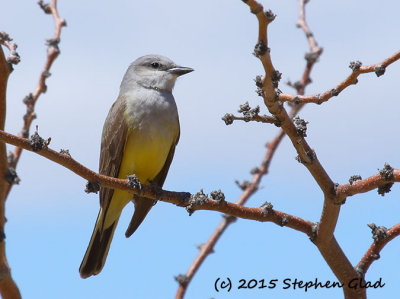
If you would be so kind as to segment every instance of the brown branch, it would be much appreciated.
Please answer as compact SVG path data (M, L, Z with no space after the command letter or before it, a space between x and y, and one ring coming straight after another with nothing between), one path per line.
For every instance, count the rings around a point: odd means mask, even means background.
M356 268L361 274L365 274L373 262L380 258L380 253L383 248L392 240L400 235L400 222L386 231L383 238L378 238L374 241L356 267Z
M299 155L299 160L303 162L310 172L322 190L326 194L331 194L334 188L334 184L316 157L314 152L303 137L298 135L296 127L287 113L281 102L277 101L276 96L277 95L274 84L276 84L273 79L275 70L272 64L267 41L267 27L271 20L267 17L272 14L270 11L264 12L262 5L253 0L245 1L250 7L252 12L255 13L259 22L259 28L262 32L259 33L259 39L255 49L255 55L259 58L263 65L265 70L265 75L262 87L264 102L271 114L275 116L282 123L282 128L291 140Z
M39 1L39 5L44 11L44 12L53 16L55 24L55 30L53 38L47 40L47 58L45 62L44 67L41 73L36 87L33 93L31 93L23 100L27 107L26 112L23 118L24 120L23 126L18 136L28 138L31 125L36 116L34 111L36 103L41 94L45 93L47 89L46 82L47 79L50 75L50 69L53 63L58 56L60 52L58 45L60 41L61 32L61 28L66 25L66 21L60 18L57 8L57 0L52 0L51 3L45 4L41 1ZM22 152L22 147L15 147L9 167L16 169L19 160ZM7 197L13 185L9 183L6 195Z
M251 13L255 14L258 20L259 27L258 34L258 42L255 47L254 55L258 57L262 63L266 74L263 81L263 87L264 93L270 95L275 94L275 89L272 80L273 75L275 71L272 62L269 52L268 44L267 29L268 25L274 20L275 16L271 11L265 11L262 5L256 1L252 0L247 0L249 1L244 1L250 8Z
M257 105L255 108L251 108L248 102L244 102L246 103L240 105L238 112L243 114L242 115L244 116L236 116L230 113L226 113L222 118L226 125L230 125L231 124L236 120L241 120L247 122L253 121L265 123L269 123L274 124L278 126L280 125L278 120L275 117L266 115L259 115L260 111L260 106ZM256 85L260 85L262 80L260 76L257 76L256 80Z
M9 265L8 264L5 251L5 239L4 226L6 221L5 212L5 204L7 187L5 177L8 169L7 166L7 162L6 147L4 143L0 143L0 220L0 293L3 299L17 299L21 298L18 288L12 278ZM2 47L0 45L0 130L4 130L6 114L6 92L8 79L11 69L9 64L5 59Z
M14 145L35 153L63 166L78 175L92 182L96 182L105 187L123 190L136 195L140 194L142 196L151 199L159 200L177 205L177 206L186 207L190 214L197 210L209 210L218 211L236 217L264 222L273 222L277 224L282 224L282 220L286 226L287 226L305 233L311 235L312 231L311 227L313 223L291 215L269 208L262 207L258 208L251 208L228 202L215 200L211 198L203 197L200 194L192 195L186 192L176 192L164 190L155 190L150 186L138 184L133 184L127 179L120 179L99 174L87 168L72 158L69 154L59 153L47 147L45 143L41 149L32 149L32 140L27 139L13 135L0 130L0 141Z
M309 0L305 1L301 0L299 2L299 18L296 25L303 30L305 34L310 48L312 53L317 53L321 54L323 49L319 47L317 42L315 39L313 34L308 25L306 21L306 12L305 7Z
M3 176L0 179L0 263L0 291L2 298L9 299L16 299L21 298L18 288L11 276L10 270L5 253L5 242L4 225L6 220L5 215L5 202L12 187L13 180L7 182L6 177L9 173L9 167L16 169L22 150L22 148L15 148L12 163L8 164L5 144L0 142L0 174ZM41 93L46 91L45 79L50 75L49 71L52 64L59 53L57 45L59 41L61 27L66 25L65 21L60 19L56 6L57 0L52 0L51 4L46 5L49 11L47 12L52 14L56 23L56 30L54 38L48 41L47 61L41 75L35 92L28 97L29 101L24 101L27 106L27 112L24 118L24 124L20 136L29 136L29 129L32 122L35 117L34 108L36 102ZM11 42L12 39L5 33L1 31L0 36L0 43L7 47L11 51L6 61L2 48L0 47L0 130L4 130L6 111L6 89L8 76L12 69L11 64L16 64L20 61L20 57L16 51L17 45ZM42 6L42 2L38 3Z
M380 62L370 65L365 66L361 66L358 62L352 63L351 62L350 66L353 70L351 74L347 78L331 89L319 94L305 96L301 96L283 93L279 95L279 100L284 102L301 103L313 103L320 104L327 101L333 97L339 95L342 91L348 87L357 83L358 81L357 79L360 74L375 72L379 76L383 75L387 66L400 59L400 50L389 57Z
M314 241L322 255L337 277L344 285L343 290L346 298L365 298L366 294L365 290L359 289L355 290L348 287L347 283L358 276L356 272L336 241L333 235L340 211L340 205L335 204L335 198L336 194L335 185L317 158L315 153L305 139L305 122L300 120L296 127L292 120L288 115L279 98L280 91L274 88L278 85L274 82L273 77L276 72L272 64L270 54L267 45L267 13L264 13L262 5L254 1L250 0L245 2L251 7L251 11L256 14L259 22L259 30L266 31L259 34L259 39L255 49L255 53L262 63L265 71L265 76L262 87L264 102L270 113L279 119L282 125L282 129L290 139L298 154L298 161L304 164L324 193L324 205L318 227L315 241ZM264 48L264 52L259 50Z
M183 298L189 285L195 274L209 254L213 252L213 248L229 225L233 222L230 218L224 217L205 244L202 245L198 254L184 276L177 276L184 279L177 279L180 284L176 294L176 299ZM260 166L257 168L258 170L253 176L252 181L245 187L243 192L236 202L236 204L244 205L253 194L258 190L258 186L263 176L267 174L274 154L283 138L285 134L283 130L280 130L276 137L267 144L267 152ZM308 26L305 20L305 6L302 0L300 2L300 15L298 23L303 24L299 27L303 29L309 43L310 52L319 57L322 53L322 48L319 47ZM317 60L318 59L311 60L307 58L307 63L301 79L296 86L297 93L300 95L304 94L306 86L311 82L310 75L313 67ZM294 118L304 105L302 104L295 104L290 111L290 118ZM237 118L231 114L227 114L222 118L228 126L230 124ZM260 85L261 77L256 77L256 86L261 87ZM273 117L275 125L277 123L277 119ZM241 104L239 112L243 109ZM246 122L245 115L242 119Z
M335 193L335 185L320 163L315 153L304 138L305 134L300 134L292 119L287 113L281 102L277 100L277 93L274 87L273 76L275 70L272 64L269 51L258 52L256 54L263 63L265 71L265 77L263 83L263 94L264 102L271 114L275 116L281 123L282 129L290 139L298 154L298 159L309 171L323 192L325 197L325 208L329 206L329 209L324 209L319 226L319 232L317 238L317 242L324 242L324 238L331 239L337 220L340 207L336 206L332 204ZM247 4L250 5L252 12L256 11L260 30L267 31L267 13L264 13L262 6L255 1L248 1ZM265 47L267 47L266 31L264 34L258 34L266 40L259 40L255 49L259 49L261 44L265 43ZM319 234L322 238L318 241ZM252 7L258 7L257 11Z
M2 47L0 45L0 130L4 130L6 115L6 92L8 79L10 72L9 64L6 61ZM1 164L3 168L4 167L3 163Z
M252 121L264 123L268 123L272 124L276 123L276 119L274 117L266 115L256 115L249 118L245 117L236 116L232 115L232 119L235 120L239 120L247 122Z
M344 184L337 187L337 198L338 202L343 201L346 197L351 196L362 193L368 192L375 189L378 189L378 191L385 186L390 185L394 182L400 182L400 169L392 169L392 173L389 179L380 173L371 176L364 180L360 179L357 180L348 184ZM384 196L384 193L379 193Z
M0 45L3 45L9 50L9 54L6 60L4 57L4 53L2 52L3 59L8 63L8 72L4 67L4 72L8 73L12 72L13 69L12 64L18 64L20 61L20 57L16 50L17 48L17 44L12 42L13 39L5 32L0 32Z
M319 47L317 42L313 34L306 21L306 13L305 8L307 1L299 0L299 18L297 22L297 27L302 29L306 37L310 50L310 52L305 56L307 63L306 67L301 80L295 87L297 91L297 95L304 95L305 91L305 87L311 82L310 74L313 66L318 60L323 51L323 48Z
M358 274L351 264L342 250L340 246L333 235L329 241L329 242L318 244L316 244L321 254L333 272L340 282L344 284L343 289L344 295L346 299L361 299L366 298L366 289L350 289L348 285L350 281L359 277Z
M233 123L233 121L238 120L248 122L252 121L257 122L274 124L279 125L279 122L277 122L277 119L272 116L264 115L257 115L259 114L248 116L236 116L232 114L228 113L221 118L225 121L226 125L229 125Z
M179 280L179 286L175 297L176 299L183 298L188 286L195 274L209 254L212 252L215 245L229 225L233 222L231 218L224 217L205 244L203 244L197 256L192 263L184 276L185 280ZM284 132L280 130L279 134L270 142L267 145L267 152L257 171L253 176L252 180L245 188L236 202L237 205L243 206L248 200L258 189L259 184L263 176L267 174L269 169L270 164L275 152L284 136L285 136ZM282 221L282 217L279 221Z

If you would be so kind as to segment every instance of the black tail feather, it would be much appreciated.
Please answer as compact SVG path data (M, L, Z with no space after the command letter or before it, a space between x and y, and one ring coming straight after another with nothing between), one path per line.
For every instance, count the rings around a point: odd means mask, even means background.
M143 221L146 216L152 207L155 203L153 200L145 198L138 198L134 200L135 210L129 225L124 235L128 238L133 234Z
M114 232L118 222L117 219L112 225L105 229L100 228L103 225L96 225L93 234L86 252L79 269L80 275L83 279L99 273L102 269L105 263L106 259L110 246L111 241L113 237Z

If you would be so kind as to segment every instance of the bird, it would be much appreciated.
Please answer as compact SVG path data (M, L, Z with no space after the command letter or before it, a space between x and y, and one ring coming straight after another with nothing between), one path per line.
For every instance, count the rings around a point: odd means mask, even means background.
M165 56L159 55L145 55L135 60L128 68L122 80L118 97L110 109L103 126L99 164L99 174L124 179L134 174L141 184L149 185L161 188L166 178L180 135L180 127L177 106L172 92L177 78L182 75L192 72L192 68L180 66ZM109 251L111 242L123 208L132 200L134 204L134 213L125 234L128 238L135 232L156 201L120 190L100 187L100 208L94 229L87 249L79 269L80 277L85 278L99 274L103 268Z

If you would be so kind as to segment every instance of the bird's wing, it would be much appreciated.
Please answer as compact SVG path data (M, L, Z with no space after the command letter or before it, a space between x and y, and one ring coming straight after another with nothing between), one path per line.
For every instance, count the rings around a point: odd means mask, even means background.
M111 108L106 119L103 129L101 144L100 160L99 165L99 172L101 174L113 177L118 177L123 156L128 128L123 116L125 111L126 103L125 98L120 96L114 103ZM103 209L107 208L115 190L102 187L100 189L100 204Z
M178 144L180 136L180 130L178 129L178 133L174 143L172 144L168 155L165 163L162 169L159 173L152 181L152 183L157 184L155 185L161 188L163 185L170 167L172 161L174 156L176 145ZM178 127L179 129L179 119L178 121Z

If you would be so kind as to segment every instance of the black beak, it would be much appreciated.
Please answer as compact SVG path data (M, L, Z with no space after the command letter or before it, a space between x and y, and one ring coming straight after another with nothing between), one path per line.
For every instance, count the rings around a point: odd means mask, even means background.
M174 67L168 70L169 73L174 74L178 76L180 76L191 72L195 70L194 69L187 67L178 66L174 66Z

